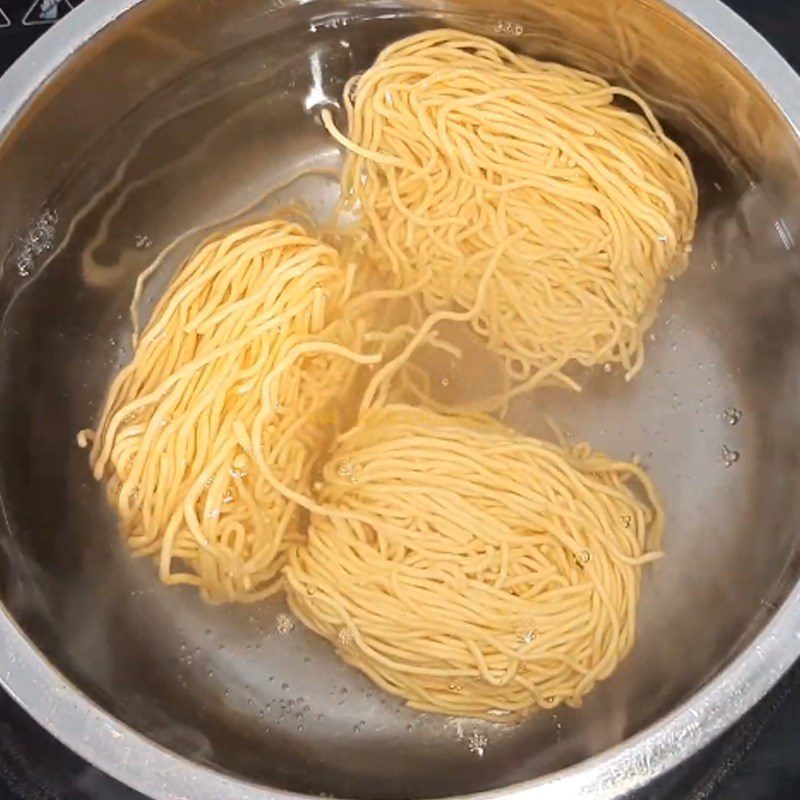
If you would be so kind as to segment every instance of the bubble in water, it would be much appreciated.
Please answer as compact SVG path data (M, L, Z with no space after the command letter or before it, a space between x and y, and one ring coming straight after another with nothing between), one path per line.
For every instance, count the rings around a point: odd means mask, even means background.
M134 244L137 249L146 249L152 246L152 241L148 235L142 234L137 234L134 239Z
M536 637L535 630L529 629L521 633L518 637L520 643L524 645L528 645L532 644Z
M352 643L353 639L353 635L351 631L347 628L341 628L337 635L337 642L340 647L347 647Z
M281 613L275 618L275 627L278 634L283 636L292 632L295 626L294 622L289 615Z
M35 257L51 249L58 220L57 212L50 210L45 210L33 224L26 235L21 239L16 259L17 272L20 278L24 278L30 275L34 265Z
M353 484L358 482L358 466L353 459L346 459L340 463L337 469L337 473L342 477L347 479Z
M524 33L524 27L521 23L507 20L500 19L495 23L494 28L495 33L518 37Z
M479 757L483 757L488 745L488 738L482 733L475 731L473 731L469 737L467 744L469 751Z
M587 564L591 561L591 554L587 549L575 554L573 558L575 564L579 569L583 570Z
M743 412L739 409L734 407L730 407L723 412L722 417L723 421L732 426L737 425L741 420L743 416Z
M723 445L720 455L720 459L726 468L730 467L739 460L740 456L739 452L730 448L726 445Z

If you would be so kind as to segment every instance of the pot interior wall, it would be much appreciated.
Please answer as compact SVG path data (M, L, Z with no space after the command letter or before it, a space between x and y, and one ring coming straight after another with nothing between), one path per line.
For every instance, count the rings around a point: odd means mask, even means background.
M659 2L560 1L376 3L153 0L142 3L71 56L0 138L0 254L0 488L6 520L0 528L0 570L4 605L57 668L92 699L128 724L181 755L258 782L299 791L371 798L444 796L502 786L546 774L600 752L656 721L686 699L754 638L797 579L800 346L799 262L794 248L800 156L794 133L750 75L708 37ZM383 45L408 33L443 22L499 37L517 49L593 69L645 94L692 155L701 189L701 220L690 271L670 288L649 342L644 370L628 385L618 375L590 374L581 396L546 391L513 404L510 420L524 431L539 431L544 414L551 413L569 432L623 458L640 453L667 504L666 558L646 570L637 647L615 676L595 690L582 709L542 713L518 726L497 726L410 712L338 661L326 644L299 628L281 637L274 626L281 600L248 607L206 607L192 591L159 585L152 564L129 559L74 433L95 421L111 374L130 357L128 307L135 278L164 247L181 237L147 294L149 304L210 225L235 216L248 220L300 198L323 214L337 196L335 180L314 168L337 166L341 155L318 123L322 106L337 107L345 78L367 67ZM482 368L478 354L452 378L466 388ZM489 740L482 757L469 744L477 733ZM723 447L740 456L726 468ZM733 427L725 409L742 411Z

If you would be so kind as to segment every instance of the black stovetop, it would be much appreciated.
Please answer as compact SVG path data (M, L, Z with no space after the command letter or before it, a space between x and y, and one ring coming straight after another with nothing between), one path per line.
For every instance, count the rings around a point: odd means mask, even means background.
M799 662L775 689L736 726L678 770L637 794L632 800L791 800L800 796L800 666ZM0 800L143 800L141 796L116 782L63 748L6 695L0 691ZM0 74L42 34L84 0L0 0ZM728 4L767 37L796 70L800 71L800 0L727 0Z

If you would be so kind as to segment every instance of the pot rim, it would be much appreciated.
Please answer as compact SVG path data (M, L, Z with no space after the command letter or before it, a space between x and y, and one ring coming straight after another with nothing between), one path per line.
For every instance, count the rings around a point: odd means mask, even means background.
M618 745L560 771L508 787L481 792L469 797L511 800L560 800L565 797L619 798L662 775L705 746L751 708L775 685L800 654L800 581L752 643L704 687L664 717ZM0 684L34 719L79 756L125 784L157 800L287 800L311 796L258 785L192 762L162 747L113 717L68 682L28 638L0 603ZM17 114L64 61L97 33L144 0L87 0L51 29L0 77L0 139L11 127ZM762 36L719 0L662 0L722 45L759 82L800 139L800 78ZM0 513L6 517L0 498Z

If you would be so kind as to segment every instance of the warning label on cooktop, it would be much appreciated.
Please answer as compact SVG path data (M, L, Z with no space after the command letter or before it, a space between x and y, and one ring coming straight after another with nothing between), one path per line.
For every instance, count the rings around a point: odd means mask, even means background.
M69 0L35 0L32 4L22 20L22 25L42 25L51 24L56 22L72 10L72 6Z

